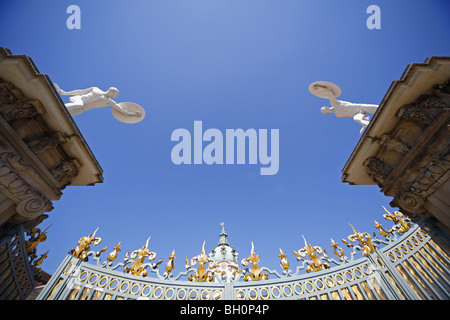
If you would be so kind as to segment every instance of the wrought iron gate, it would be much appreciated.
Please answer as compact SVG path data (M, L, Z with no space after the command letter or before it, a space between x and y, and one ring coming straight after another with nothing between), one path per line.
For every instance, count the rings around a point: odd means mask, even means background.
M337 259L329 257L325 249L312 246L305 241L305 248L293 253L303 262L293 270L289 269L289 263L284 253L280 249L282 272L258 266L259 257L253 250L249 258L243 260L243 265L247 267L251 263L253 267L242 270L231 280L217 274L205 258L204 249L197 259L201 263L197 269L187 264L187 270L174 277L170 259L162 276L157 266L162 262L142 264L144 257L151 257L153 253L148 251L148 243L141 249L136 251L132 260L127 254L124 264L111 265L117 255L117 247L108 257L107 261L102 262L100 258L101 252L82 250L82 244L97 244L102 240L94 235L80 239L79 246L68 255L38 297L38 299L102 300L119 299L196 300L211 300L320 299L345 300L393 300L450 299L450 285L448 240L444 234L438 234L437 228L431 228L426 220L417 220L414 225L409 219L400 218L402 213L396 212L384 217L397 223L387 232L379 223L375 225L381 237L373 233L373 237L366 233L356 232L341 241L352 249L348 257L333 239L331 245ZM191 274L214 275L209 281L197 281L181 280ZM88 256L92 256L95 264L87 263ZM157 277L146 277L148 270ZM354 259L359 250L363 257Z

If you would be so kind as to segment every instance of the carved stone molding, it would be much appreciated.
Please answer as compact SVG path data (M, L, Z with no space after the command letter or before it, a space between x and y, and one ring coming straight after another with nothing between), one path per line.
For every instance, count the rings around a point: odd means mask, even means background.
M52 210L53 209L51 201L42 195L19 176L18 173L26 170L27 166L27 162L18 155L13 153L0 153L0 189L4 195L11 199L16 205L16 211L18 215L14 220L17 222L21 222L34 220L44 213Z
M385 163L381 160L375 157L371 157L371 158L366 159L363 164L367 167L367 172L368 174L373 180L375 182L381 187L383 186L383 182L389 175L392 171L392 168Z

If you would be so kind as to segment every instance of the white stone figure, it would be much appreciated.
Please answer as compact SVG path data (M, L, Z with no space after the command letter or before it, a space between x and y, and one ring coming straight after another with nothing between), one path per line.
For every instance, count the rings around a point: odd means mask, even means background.
M112 114L119 121L127 123L136 123L142 120L145 116L145 110L137 104L128 102L117 103L111 98L116 98L119 94L118 88L111 87L105 92L96 87L92 87L85 89L74 90L66 92L61 89L55 82L54 85L60 95L71 95L68 100L70 102L65 104L65 105L71 115L74 116L95 108L110 106L113 106Z
M338 117L351 117L362 126L360 133L361 134L368 125L370 120L366 113L375 113L379 105L371 104L353 103L336 99L341 93L341 89L336 85L332 83L323 81L313 82L309 87L309 91L314 95L323 98L328 98L332 106L331 108L326 106L322 107L321 110L322 114L334 113Z

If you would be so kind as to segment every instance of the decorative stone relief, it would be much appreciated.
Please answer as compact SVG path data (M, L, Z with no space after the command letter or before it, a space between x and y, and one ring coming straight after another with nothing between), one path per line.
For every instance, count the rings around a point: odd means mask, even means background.
M448 104L450 88L450 82L434 86L432 90L427 94L422 95L413 103L402 106L397 114L397 116L413 122L422 127L428 127L443 111L450 111Z

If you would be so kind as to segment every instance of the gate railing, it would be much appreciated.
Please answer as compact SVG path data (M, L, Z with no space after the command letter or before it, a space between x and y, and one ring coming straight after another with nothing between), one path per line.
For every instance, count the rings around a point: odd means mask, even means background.
M421 219L414 223L399 212L389 213L383 217L394 222L395 226L387 231L375 221L379 235L359 232L353 228L354 233L342 241L351 251L349 256L344 255L344 250L332 239L331 244L335 258L329 257L326 249L309 245L305 239L305 247L293 253L302 264L291 270L286 256L280 248L281 272L258 266L259 258L253 248L249 257L242 260L243 269L238 269L232 278L222 275L215 262L206 256L203 248L201 254L191 259L191 266L186 257L186 271L173 275L175 252L170 256L162 275L158 268L163 259L155 263L144 263L144 260L153 261L157 254L148 250L148 242L140 249L126 254L124 262L113 265L120 247L120 242L102 263L100 256L107 248L96 252L90 249L90 245L98 245L102 239L93 234L79 240L77 249L72 249L36 299L95 300L126 299L187 300L233 300L319 299L342 300L408 300L431 299L445 300L450 298L450 284L448 238L428 221ZM96 263L92 264L87 261L91 255ZM354 259L359 250L363 257ZM150 272L156 276L149 277Z

